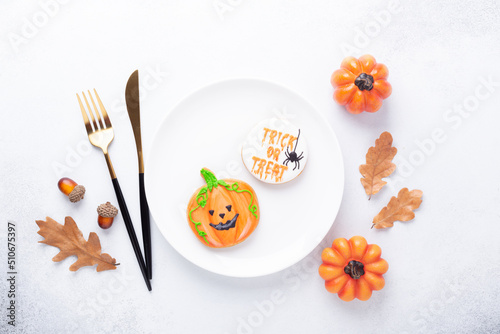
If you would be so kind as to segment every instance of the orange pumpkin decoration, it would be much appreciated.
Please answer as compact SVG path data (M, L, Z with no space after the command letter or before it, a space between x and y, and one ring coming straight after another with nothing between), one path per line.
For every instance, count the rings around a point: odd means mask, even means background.
M328 291L332 293L337 293L340 298L345 301L350 301L356 298L364 301L369 299L372 294L372 290L381 290L385 284L382 274L386 273L388 269L388 264L385 260L381 258L381 249L378 245L372 244L368 245L366 239L360 236L355 236L348 240L342 238L338 238L334 240L331 248L325 248L322 253L323 264L319 268L319 274L325 281L325 286Z
M201 241L209 247L220 248L233 246L245 240L255 229L259 221L259 212L257 196L252 188L246 183L240 180L230 179L218 180L212 172L205 168L201 170L202 177L206 180L206 185L198 189L191 198L188 205L187 213L191 228L198 238Z
M379 110L382 105L383 100L389 97L392 92L392 88L386 79L388 76L388 70L386 66L376 62L374 57L370 55L364 55L358 59L351 57L346 57L341 64L341 68L335 71L331 77L331 83L335 90L333 96L335 101L341 105L345 105L347 110L351 113L358 114L364 111L371 112L375 112Z

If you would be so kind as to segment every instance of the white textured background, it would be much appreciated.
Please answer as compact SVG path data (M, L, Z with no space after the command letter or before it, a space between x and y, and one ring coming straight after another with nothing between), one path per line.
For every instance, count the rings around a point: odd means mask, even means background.
M6 323L6 220L16 221L18 230L17 333L292 333L483 333L500 331L499 285L500 269L500 130L500 67L500 10L497 1L414 1L410 3L377 1L196 0L188 1L3 1L0 5L0 220L0 333L13 331ZM120 217L108 232L96 227L95 205L115 197L100 151L89 148L74 92L96 86L110 113L117 137L110 150L134 221L139 221L135 148L124 100L125 82L134 69L140 68L142 86L143 138L147 150L155 128L178 100L204 84L227 77L259 77L285 84L304 95L327 118L337 135L344 153L346 176L345 194L340 213L321 247L330 244L334 238L360 235L381 246L390 265L385 288L366 302L345 302L327 292L316 270L320 262L318 250L290 269L263 278L237 279L215 275L193 266L172 249L154 226L154 268L153 293L147 293ZM333 102L329 78L346 54L358 56L368 52L389 67L393 94L377 114L350 115ZM61 222L67 214L73 216L86 236L97 230L104 250L124 263L117 271L98 273L88 267L75 273L69 271L70 259L55 264L50 260L59 250L39 243L35 220L50 216ZM368 203L360 182L358 168L376 137L385 130L392 132L397 148L397 172L390 177L391 183ZM369 230L372 217L403 187L423 189L425 198L415 220L384 231ZM55 186L61 174L70 176L89 189L82 204L70 205ZM283 297L269 307L276 289ZM431 138L434 131L443 133L437 142Z

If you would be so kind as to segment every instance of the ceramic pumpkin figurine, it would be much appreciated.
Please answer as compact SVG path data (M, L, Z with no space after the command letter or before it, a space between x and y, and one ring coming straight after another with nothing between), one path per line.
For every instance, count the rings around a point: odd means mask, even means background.
M218 180L212 172L207 169L203 168L201 174L207 184L200 188L194 193L189 202L187 210L188 220L191 228L201 242L210 247L218 248L229 247L237 244L245 240L254 230L258 224L260 212L257 197L253 189L246 183L240 180L230 179Z
M383 100L391 96L392 88L387 80L388 76L388 70L386 66L376 62L374 57L370 55L364 55L358 59L351 57L346 57L341 64L341 68L335 71L331 77L331 83L335 90L333 96L335 101L340 105L344 105L349 112L354 114L358 114L364 111L373 113L379 110L382 105Z
M319 274L325 281L325 286L328 291L332 293L337 293L340 298L345 301L350 301L356 298L364 301L369 299L372 294L372 290L380 290L385 286L385 281L382 275L388 271L388 264L385 260L381 258L381 249L378 245L372 244L368 245L366 239L360 236L355 236L348 240L342 238L338 238L334 240L331 248L325 248L322 253L323 264L319 266Z

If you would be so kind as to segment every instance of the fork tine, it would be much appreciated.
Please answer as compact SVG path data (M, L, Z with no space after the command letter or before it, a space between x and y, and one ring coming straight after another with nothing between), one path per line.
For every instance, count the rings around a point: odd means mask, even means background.
M98 131L99 129L94 117L92 110L89 104L85 94L83 91L82 94L86 103L87 107L88 107L88 111L91 117L93 125L94 125L94 131Z
M85 125L87 133L90 134L94 131L93 130L86 112L81 100L78 94L76 94L81 110Z
M101 112L103 116L104 121L106 125L106 127L111 127L111 123L105 108L95 88L94 89L94 90L98 103L100 107Z
M90 97L90 99L94 108L94 109L96 116L98 122L102 130L103 128L104 130L104 124L102 120L98 109L96 105L92 96L91 92L88 89L88 93Z

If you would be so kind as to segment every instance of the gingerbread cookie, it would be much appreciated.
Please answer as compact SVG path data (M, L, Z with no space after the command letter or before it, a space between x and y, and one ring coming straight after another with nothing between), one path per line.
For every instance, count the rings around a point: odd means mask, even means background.
M257 197L254 190L246 183L240 180L230 179L218 180L212 172L204 168L200 171L202 176L205 179L206 185L198 189L191 198L188 205L187 212L188 220L191 228L201 242L210 247L217 248L229 247L237 244L243 241L254 231L258 224L260 212Z
M302 130L284 119L271 118L263 121L256 125L250 132L242 146L242 158L246 168L252 175L261 181L272 184L281 184L292 180L298 176L303 170L307 162L308 154L306 140Z

